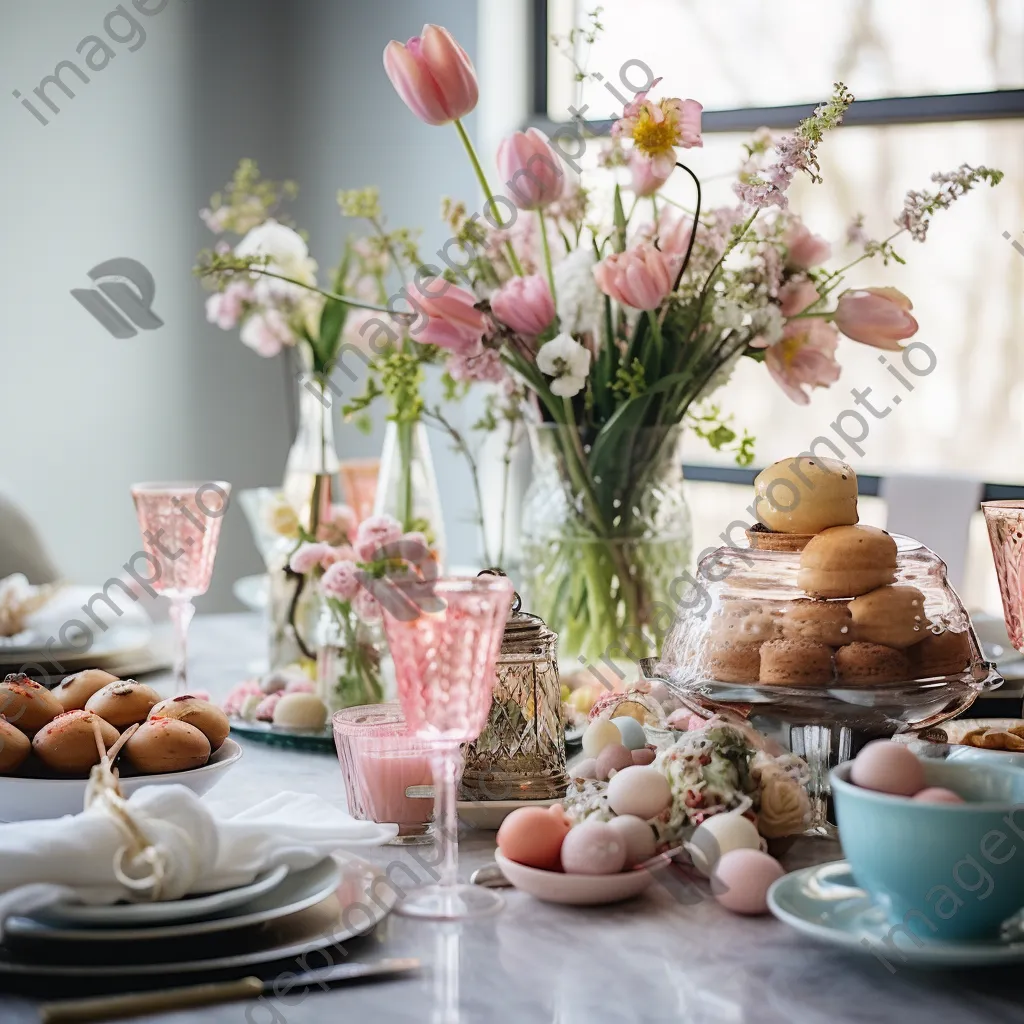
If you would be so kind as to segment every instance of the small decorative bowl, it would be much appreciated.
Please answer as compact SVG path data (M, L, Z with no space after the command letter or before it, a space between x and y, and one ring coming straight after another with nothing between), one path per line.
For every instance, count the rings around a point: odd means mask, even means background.
M637 896L649 887L655 877L647 870L630 870L608 875L569 874L538 869L509 860L499 851L495 851L495 859L505 877L515 887L543 901L571 905L599 905L619 902Z

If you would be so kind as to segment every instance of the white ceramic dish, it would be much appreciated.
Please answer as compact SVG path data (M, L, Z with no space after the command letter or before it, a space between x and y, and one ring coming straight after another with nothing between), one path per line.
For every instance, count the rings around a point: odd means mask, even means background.
M146 925L155 925L197 920L238 907L276 888L288 874L288 866L281 865L276 868L262 873L250 884L222 891L198 895L175 900L95 906L79 904L54 904L34 913L33 918L58 927L108 927L121 928Z
M647 870L626 871L611 875L594 875L568 874L537 869L514 862L505 857L500 851L495 851L495 859L507 879L515 887L543 901L571 905L600 905L622 901L638 895L648 888L655 877Z
M26 631L27 642L16 645L8 643L0 648L0 664L8 671L24 668L28 673L53 671L51 659L55 657L64 671L69 673L85 667L97 667L107 660L126 656L144 650L152 639L153 630L145 626L115 625L96 637L87 648L55 646L51 643L49 651L44 648L48 638L37 632Z
M118 943L163 940L181 940L249 926L263 926L270 922L302 911L323 901L338 887L343 875L343 864L332 857L327 857L306 870L293 873L264 895L203 920L146 926L137 924L125 927L81 927L59 926L41 918L14 916L4 922L5 937L14 941L27 939L33 941L56 942Z
M236 580L232 586L233 593L237 600L251 611L263 612L267 607L269 599L269 577L266 573L246 576Z
M524 807L537 807L546 808L562 801L556 799L546 800L459 801L457 807L459 819L468 826L475 829L487 831L497 831L505 818L515 810Z
M0 777L0 821L14 821L57 818L69 814L79 814L83 809L88 779L67 779ZM127 797L144 786L181 784L200 796L211 789L242 756L242 747L229 737L203 767L182 772L121 777L121 787Z

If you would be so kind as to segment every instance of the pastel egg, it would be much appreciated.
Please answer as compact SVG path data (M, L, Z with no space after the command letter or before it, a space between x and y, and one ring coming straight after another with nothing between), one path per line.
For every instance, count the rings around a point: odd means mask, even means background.
M605 746L596 757L596 778L603 780L610 779L612 775L633 764L632 751L620 743Z
M713 815L704 820L695 830L689 842L684 845L698 871L707 877L712 875L719 860L728 852L738 849L758 850L760 846L760 836L755 825L741 814L732 812Z
M607 795L610 807L618 815L630 814L646 820L656 816L666 809L671 803L671 791L667 779L655 768L648 766L638 766L634 765L623 769L615 774L609 784Z
M634 718L629 716L618 716L611 720L621 734L621 743L632 751L646 746L647 741L643 726Z
M588 820L570 830L561 845L561 864L564 872L574 874L601 875L617 873L623 870L627 855L627 842L625 837L607 822Z
M624 839L626 846L626 856L625 867L629 868L648 859L654 855L656 848L656 841L654 831L647 822L633 815L620 815L611 819L607 824L613 829Z
M572 769L572 777L590 780L594 780L598 778L597 769L597 761L593 758L585 758L576 764Z
M635 765L651 765L654 761L656 756L656 752L653 748L645 747L632 751L632 760Z
M767 895L770 886L786 873L779 862L767 854L753 849L734 849L724 854L718 862L711 879L711 890L717 901L725 908L735 913L746 915L760 915L768 912Z
M965 802L963 798L958 794L951 790L943 787L926 787L915 794L913 798L916 801L933 803L956 804L961 804Z
M850 778L853 784L868 789L889 794L911 797L925 787L923 765L907 746L887 740L876 740L867 744L858 754L851 769Z
M570 831L571 823L559 803L548 808L530 807L518 808L506 817L499 828L496 839L498 848L510 860L539 869L557 871L561 867L560 852L565 838Z
M588 724L582 736L582 747L585 757L596 757L604 747L614 744L621 744L622 736L618 728L606 719L596 719Z

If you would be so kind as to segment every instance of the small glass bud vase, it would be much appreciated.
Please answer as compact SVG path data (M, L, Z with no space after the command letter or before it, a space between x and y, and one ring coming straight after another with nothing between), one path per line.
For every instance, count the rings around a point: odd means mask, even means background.
M318 628L317 665L317 682L318 694L331 714L344 708L381 703L384 698L384 684L382 671L383 653L386 648L381 627L361 622L350 608L342 610L338 601L323 601Z
M516 595L505 629L500 655L497 661L493 697L488 722L478 739L466 747L461 789L463 800L530 800L562 798L568 786L559 676L556 655L557 636L539 617L521 612L520 597Z

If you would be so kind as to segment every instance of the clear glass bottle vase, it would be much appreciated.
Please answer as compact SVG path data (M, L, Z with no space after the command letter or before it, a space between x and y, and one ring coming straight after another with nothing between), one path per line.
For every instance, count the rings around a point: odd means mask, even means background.
M322 601L318 626L317 665L317 681L318 695L327 707L330 714L348 707L378 704L384 700L385 686L383 672L386 648L382 627L361 622L349 608L344 610L335 602Z

